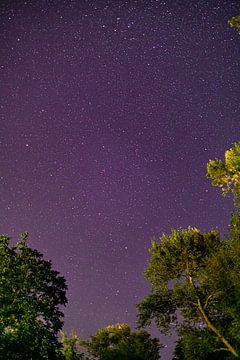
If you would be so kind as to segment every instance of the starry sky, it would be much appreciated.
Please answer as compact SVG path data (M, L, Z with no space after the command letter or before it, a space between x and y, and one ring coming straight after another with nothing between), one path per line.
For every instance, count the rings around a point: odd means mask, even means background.
M212 188L206 176L206 162L212 158L223 158L224 151L240 140L240 81L240 37L236 30L229 27L226 20L240 13L239 1L212 0L206 1L164 0L68 0L14 1L8 0L0 4L0 187L0 232L17 239L18 234L25 230L30 232L30 245L42 252L67 280L69 303L65 311L65 330L75 330L83 337L91 336L98 328L124 321L135 327L136 311L135 306L149 291L149 286L142 274L147 265L151 238L178 227L196 226L202 230L218 227L222 234L226 231L232 206L231 200L222 198L218 189Z

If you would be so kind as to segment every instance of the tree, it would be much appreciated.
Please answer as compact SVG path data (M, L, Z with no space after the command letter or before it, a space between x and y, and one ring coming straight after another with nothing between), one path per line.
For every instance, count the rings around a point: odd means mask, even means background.
M231 241L220 241L218 231L211 231L207 233L202 233L194 227L186 230L173 230L169 236L163 235L158 243L154 240L150 251L152 255L144 276L150 281L153 287L151 294L144 299L142 303L138 305L139 313L139 326L142 327L150 324L154 319L160 331L164 333L171 332L172 327L176 328L180 337L177 348L179 360L179 352L184 354L183 359L201 359L214 358L211 354L219 353L221 357L238 357L240 339L239 335L240 331L240 300L240 281L238 276L240 268L240 246L239 242L240 222L238 213L233 220L231 231ZM177 313L181 314L182 319L180 322Z
M213 180L211 185L221 187L223 194L225 197L230 190L235 198L235 204L236 206L240 207L240 202L236 200L240 198L240 143L235 143L233 148L225 152L225 164L220 160L216 159L214 160L210 160L207 165L207 176Z
M131 332L130 327L126 324L119 324L115 326L109 326L103 329L98 330L96 334L86 341L82 341L81 345L87 349L90 355L101 360L123 360L121 359L130 360L155 360L159 359L159 341L155 338L151 339L149 334L145 331Z
M63 314L59 307L67 303L66 294L67 287L64 278L60 276L58 272L53 270L50 261L45 261L42 254L35 250L33 250L27 245L28 233L23 233L19 242L14 246L10 246L10 238L6 236L0 236L0 342L0 358L11 360L16 359L21 360L26 359L26 353L29 359L39 360L46 359L55 359L59 358L59 352L60 344L57 336L63 325L62 318Z
M65 360L81 360L88 359L83 355L85 354L81 353L78 347L79 347L79 341L77 335L72 335L69 339L63 331L61 334L61 342L63 346L61 350Z
M231 343L234 344L238 354L240 353L240 316L239 312L240 308L240 281L239 277L240 263L240 214L236 213L232 215L230 231L230 235L228 239L222 243L221 247L214 257L208 259L206 266L200 277L200 285L207 290L204 291L211 291L216 297L212 296L211 311L215 310L214 317L218 328L221 328L227 338L231 339ZM177 347L175 353L175 360L188 359L229 359L233 357L228 352L224 351L217 351L217 346L216 339L212 338L206 328L198 329L186 328L181 331ZM194 357L197 350L198 356Z

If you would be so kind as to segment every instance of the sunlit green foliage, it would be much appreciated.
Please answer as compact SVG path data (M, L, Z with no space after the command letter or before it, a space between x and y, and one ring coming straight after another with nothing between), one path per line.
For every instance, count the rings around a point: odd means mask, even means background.
M228 24L232 27L234 27L238 29L239 32L240 30L240 15L233 17L228 21Z
M235 198L235 205L240 207L240 203L238 199L240 198L240 143L235 143L233 148L225 152L225 163L218 159L214 160L210 160L207 165L207 176L213 180L211 185L221 187L223 194L225 197L230 190Z

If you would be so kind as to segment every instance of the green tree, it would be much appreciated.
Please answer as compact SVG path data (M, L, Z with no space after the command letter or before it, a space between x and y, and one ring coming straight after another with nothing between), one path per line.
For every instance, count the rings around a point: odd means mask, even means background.
M223 356L222 352L231 357L238 357L238 349L240 329L240 319L239 315L240 303L238 299L240 290L239 270L240 264L240 243L238 252L236 246L239 241L233 241L234 235L230 241L220 241L218 231L203 233L193 227L186 230L173 230L170 236L163 235L158 242L154 241L150 251L152 255L145 275L152 285L152 293L144 299L142 303L138 305L139 313L139 326L149 325L153 319L161 332L166 333L171 332L172 327L176 328L180 336L178 347L178 352L193 354L182 358L187 359L206 359L214 353L219 352ZM232 228L239 236L240 228L236 229L240 223L238 215L236 215ZM180 312L182 320L177 320Z
M131 332L130 327L126 324L119 324L115 326L109 326L103 329L98 330L96 334L86 341L82 341L81 345L87 349L90 355L101 360L155 360L159 359L159 342L157 338L151 339L149 334L145 331Z
M199 282L204 291L212 294L210 301L208 310L215 322L217 327L222 330L226 338L230 338L239 355L240 351L240 311L240 280L239 276L240 266L240 213L235 213L232 217L229 238L223 242L218 252L206 262L206 267L199 276ZM195 358L202 359L228 359L232 358L231 353L224 351L219 351L217 339L212 337L207 328L198 329L191 327L186 327L180 330L180 338L177 345L174 360L186 359L190 360Z
M240 207L240 202L236 200L240 198L240 143L235 143L233 148L225 152L225 164L220 160L216 159L214 160L210 160L207 165L207 176L213 180L211 185L222 188L222 192L225 197L230 190L232 192L235 198L235 205Z
M72 335L69 339L64 332L61 332L61 342L63 347L62 347L61 351L63 355L65 360L82 360L87 359L84 354L80 352L79 347L79 341L77 335Z
M53 270L50 261L45 261L41 253L36 250L32 250L27 244L28 233L23 233L20 240L16 246L10 246L10 237L4 236L0 236L0 359L16 360L26 360L26 355L29 360L55 359L59 358L59 352L60 344L58 340L58 333L61 329L63 324L62 319L63 314L59 308L67 303L66 292L67 287L64 278L60 276L58 272Z

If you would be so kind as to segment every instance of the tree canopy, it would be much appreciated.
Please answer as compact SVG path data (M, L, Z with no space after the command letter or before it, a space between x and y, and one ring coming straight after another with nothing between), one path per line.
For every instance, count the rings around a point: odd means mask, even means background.
M180 337L177 349L178 353L184 351L184 359L201 359L214 358L215 353L221 353L218 358L229 356L238 357L239 347L240 320L239 315L240 304L239 300L240 290L239 270L240 266L240 245L238 245L239 237L233 234L240 234L240 219L238 213L233 217L230 236L227 241L221 241L217 231L211 231L207 233L202 233L194 228L174 230L170 235L163 235L158 242L154 241L150 250L152 256L144 275L152 283L152 292L138 305L139 313L139 327L149 325L153 319L160 331L166 334L170 333L173 328L177 330ZM178 316L180 312L181 321Z
M115 326L109 326L96 332L95 336L91 336L89 340L81 342L81 345L85 347L88 351L89 355L100 360L155 360L159 359L159 342L157 338L151 339L149 334L145 331L132 332L130 328L127 324L118 324Z
M62 319L63 314L59 307L67 303L66 294L67 287L64 278L60 276L58 272L52 269L51 262L44 260L42 254L36 250L32 250L27 244L28 233L23 233L21 239L16 246L10 246L10 237L4 236L0 236L0 336L0 358L5 359L26 359L26 353L29 359L39 360L44 359L57 359L60 345L57 335L63 324Z

